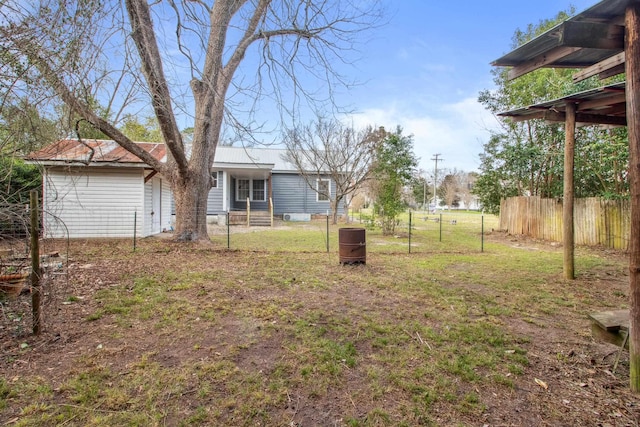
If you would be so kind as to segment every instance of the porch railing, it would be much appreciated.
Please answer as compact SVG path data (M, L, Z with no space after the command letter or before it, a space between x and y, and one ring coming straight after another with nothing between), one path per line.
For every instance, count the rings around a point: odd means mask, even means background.
M251 215L250 199L248 196L247 198L246 204L247 208L247 226L249 227L251 223L250 219Z
M273 227L274 215L274 209L273 200L270 196L269 201L269 207L270 223L271 227Z

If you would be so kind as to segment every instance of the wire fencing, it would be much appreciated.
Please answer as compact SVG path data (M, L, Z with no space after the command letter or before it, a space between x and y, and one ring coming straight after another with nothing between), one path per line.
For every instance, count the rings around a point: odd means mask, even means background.
M373 252L396 253L428 253L448 251L480 252L484 251L484 235L497 228L498 220L495 216L472 212L446 212L434 214L412 212L404 215L397 221L394 232L385 236L375 220L365 216L353 215L348 223L330 224L330 217L320 218L307 222L276 221L272 227L252 227L222 224L209 226L209 234L214 244L234 250L276 251L281 252L296 251L337 253L340 247L339 229L343 227L357 227L365 230L367 250Z

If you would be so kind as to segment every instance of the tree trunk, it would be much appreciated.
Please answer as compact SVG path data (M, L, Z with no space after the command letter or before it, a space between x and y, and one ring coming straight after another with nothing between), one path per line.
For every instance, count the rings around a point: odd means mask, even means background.
M206 219L207 211L207 203L208 193L210 189L210 180L208 175L199 174L190 171L189 176L171 185L175 203L176 218L175 231L175 239L178 241L199 241L206 242L210 241L208 236Z
M333 202L332 205L332 224L334 224L334 225L338 223L338 211L340 200L336 198Z

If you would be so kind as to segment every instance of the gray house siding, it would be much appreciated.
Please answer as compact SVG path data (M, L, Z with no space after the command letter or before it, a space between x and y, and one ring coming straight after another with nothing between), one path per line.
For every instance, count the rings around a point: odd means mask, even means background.
M302 176L295 174L272 174L273 186L274 214L295 213L326 214L331 208L329 201L317 201L317 193L309 187ZM331 181L331 188L332 194L335 194L335 183ZM339 206L339 213L343 212L342 206Z
M272 184L272 194L274 205L274 214L279 215L286 213L326 214L331 209L329 201L317 201L317 193L307 185L303 177L297 174L285 173L275 173L271 176ZM208 196L207 215L216 215L226 213L223 209L223 189L220 183L218 188L211 189ZM229 188L230 206L231 210L239 211L246 210L246 201L236 201L235 192L235 179L231 178ZM268 202L251 201L251 208L255 210L269 210ZM331 192L335 195L336 186L332 180L331 185ZM339 215L344 212L342 204L339 208Z
M223 208L223 191L222 187L216 188L211 189L208 196L207 205L207 215L214 215L224 213Z

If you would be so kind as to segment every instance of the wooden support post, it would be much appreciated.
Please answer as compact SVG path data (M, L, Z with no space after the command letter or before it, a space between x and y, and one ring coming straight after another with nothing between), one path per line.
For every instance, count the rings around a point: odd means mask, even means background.
M575 141L576 115L576 104L572 102L567 102L566 107L565 130L564 169L563 196L563 247L564 251L563 268L564 279L572 280L575 278L574 265L574 163Z
M635 392L640 392L640 5L633 3L626 9L625 18L626 33L625 37L626 77L626 109L628 128L629 152L629 169L631 216L629 249L630 255L629 263L630 275L630 329L629 335L630 361L630 389Z
M39 262L40 258L39 253L39 219L38 190L31 190L30 195L30 218L31 224L30 228L31 256L31 272L32 310L32 318L33 324L32 328L33 334L37 335L42 332L41 297L40 277L41 273Z

